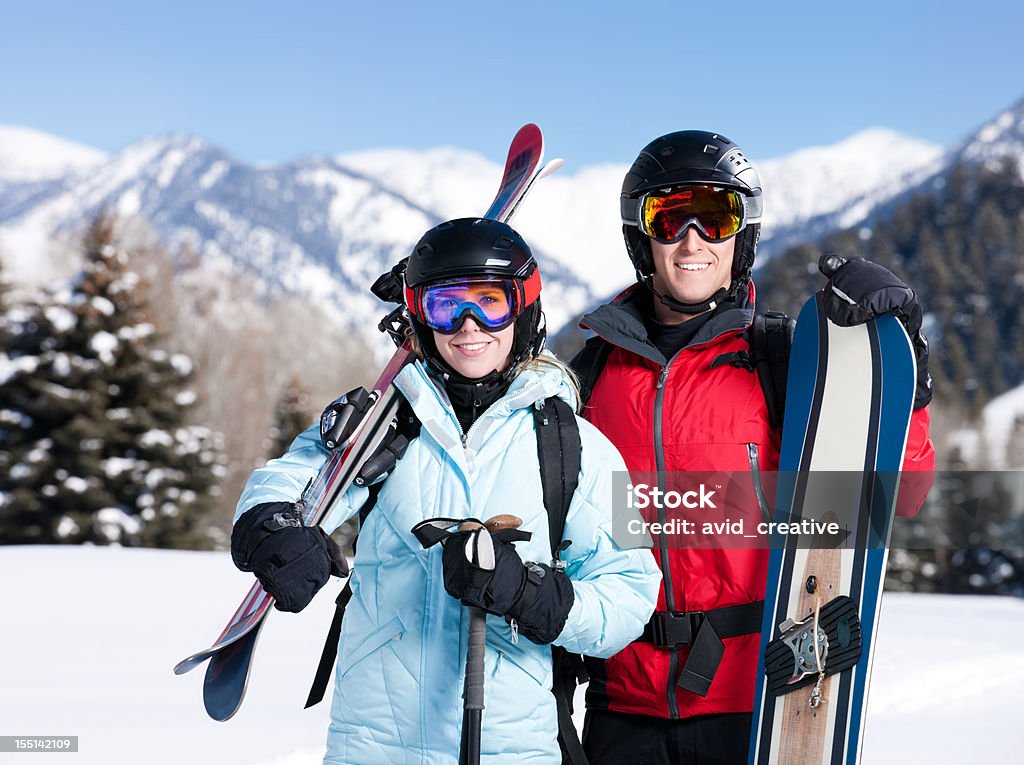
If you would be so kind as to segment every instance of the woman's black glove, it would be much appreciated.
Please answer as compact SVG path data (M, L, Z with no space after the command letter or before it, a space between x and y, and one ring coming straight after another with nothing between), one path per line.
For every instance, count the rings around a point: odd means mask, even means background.
M535 643L549 643L560 634L574 600L573 588L567 576L543 564L530 563L524 564L514 547L513 542L524 538L523 533L512 529L489 532L483 529L455 532L445 540L442 556L445 590L466 605L480 608L486 612L516 620L520 633ZM493 568L477 565L482 561L477 551L482 534L489 534L493 549ZM486 559L490 564L489 550Z
M301 516L291 502L273 502L256 505L241 516L234 527L231 540L232 561L240 570L254 573L266 591L275 598L275 607L281 611L298 612L305 608L332 575L343 577L349 574L348 564L336 542L318 526L303 526Z
M530 562L525 565L527 572L527 582L522 595L509 612L508 617L516 620L520 634L537 644L548 644L555 640L563 629L574 600L574 591L570 580L563 570L553 569L549 565Z
M897 276L882 266L858 257L843 262L834 256L824 255L819 262L819 269L830 279L824 290L826 317L839 326L851 326L864 323L885 313L893 313L904 325L914 345L917 367L917 385L914 404L915 409L925 407L932 399L932 381L928 370L929 350L927 339L922 331L922 308L915 292Z

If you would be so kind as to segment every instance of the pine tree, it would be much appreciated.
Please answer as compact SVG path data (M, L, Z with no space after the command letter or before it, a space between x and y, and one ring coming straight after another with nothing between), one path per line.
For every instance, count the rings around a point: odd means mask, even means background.
M0 360L5 360L7 357L7 352L9 337L8 322L6 316L8 308L9 298L11 288L5 277L2 257L0 257Z
M310 397L297 375L293 376L282 393L275 409L273 422L270 428L268 453L269 457L276 457L285 453L294 439L313 422L315 416L311 411Z
M0 392L0 411L9 426L0 489L6 498L0 524L7 542L117 543L130 545L212 547L204 518L215 498L219 461L216 435L203 428L186 425L185 417L195 397L187 388L193 365L186 356L169 354L157 346L154 326L146 320L144 288L129 266L127 254L117 248L114 218L102 213L93 223L84 239L84 268L67 290L41 295L15 317L7 375Z

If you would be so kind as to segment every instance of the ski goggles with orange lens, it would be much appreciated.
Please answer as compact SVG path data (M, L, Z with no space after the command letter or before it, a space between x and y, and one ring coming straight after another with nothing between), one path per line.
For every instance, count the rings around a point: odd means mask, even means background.
M668 244L680 241L690 226L694 226L705 240L714 243L722 242L734 236L744 229L749 222L760 220L760 197L748 197L737 190L707 185L689 185L680 187L649 191L637 200L623 199L621 207L623 222L632 225L637 225L640 231L659 242Z
M414 290L413 313L432 329L444 334L454 334L460 330L466 318L470 315L481 328L491 331L500 331L513 323L525 304L523 291L516 279L496 277L454 279L425 285Z

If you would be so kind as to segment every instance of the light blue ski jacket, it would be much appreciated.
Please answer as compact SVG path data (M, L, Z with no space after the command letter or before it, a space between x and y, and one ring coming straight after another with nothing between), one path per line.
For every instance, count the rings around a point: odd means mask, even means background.
M485 519L504 512L520 516L533 539L515 545L524 561L550 562L550 549L531 406L555 394L574 404L573 392L558 369L522 371L503 398L493 404L464 435L446 396L418 361L402 370L395 383L422 423L422 430L385 484L360 534L339 648L325 765L395 763L426 765L457 763L462 715L462 692L469 621L468 610L444 591L440 545L424 550L410 531L419 521L436 516ZM580 479L567 516L564 538L573 543L562 555L576 598L556 644L594 657L609 657L639 635L655 607L661 576L654 559L645 549L623 550L611 538L612 472L626 469L613 445L584 419L578 418L582 446ZM514 635L504 618L487 616L485 699L482 733L482 762L557 765L560 761L550 648ZM299 435L286 455L253 472L240 499L235 519L254 504L295 500L326 459L316 426ZM352 487L323 524L329 532L355 513L367 497L366 489Z

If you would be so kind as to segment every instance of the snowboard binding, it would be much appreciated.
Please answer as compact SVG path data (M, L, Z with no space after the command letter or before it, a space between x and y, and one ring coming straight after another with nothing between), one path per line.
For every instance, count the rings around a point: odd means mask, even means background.
M855 602L846 596L839 596L822 605L817 617L818 625L815 631L815 614L811 613L801 621L787 619L779 625L780 637L770 642L765 649L765 665L768 691L777 697L819 681L822 677L840 672L856 665L861 655L862 643L860 622Z

